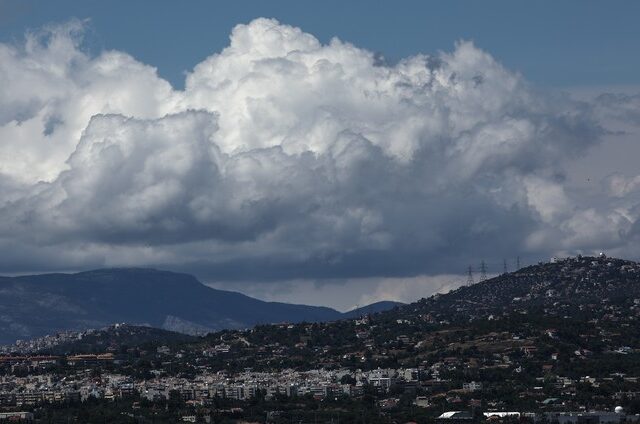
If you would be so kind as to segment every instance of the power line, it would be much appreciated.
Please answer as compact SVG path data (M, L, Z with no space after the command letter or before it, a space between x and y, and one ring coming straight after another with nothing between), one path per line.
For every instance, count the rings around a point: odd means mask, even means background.
M484 260L481 261L480 270L481 274L480 277L480 281L483 281L487 279L487 268L486 264Z

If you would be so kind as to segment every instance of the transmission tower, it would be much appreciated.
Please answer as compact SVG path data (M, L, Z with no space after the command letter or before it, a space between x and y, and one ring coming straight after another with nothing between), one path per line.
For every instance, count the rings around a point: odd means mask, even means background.
M472 267L470 266L469 265L467 272L467 285L469 286L473 284L474 284L473 273Z
M487 269L485 261L484 260L481 262L480 269L481 274L480 277L480 281L483 281L487 279L487 275L486 273Z
M521 256L517 256L516 263L516 269L519 270L521 266L520 257Z
M504 274L508 273L508 268L506 259L504 259L503 262L503 272Z

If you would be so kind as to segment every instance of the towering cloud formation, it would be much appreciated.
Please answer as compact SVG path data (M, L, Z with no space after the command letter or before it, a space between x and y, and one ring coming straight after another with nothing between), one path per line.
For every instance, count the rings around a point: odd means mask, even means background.
M638 204L588 204L564 184L563 165L599 142L604 131L598 120L607 113L638 114L632 99L601 98L596 105L538 91L469 42L458 43L452 53L407 58L391 66L372 53L336 39L325 45L300 30L266 18L234 28L227 48L203 61L188 75L184 91L175 90L152 69L121 52L105 52L94 58L80 50L81 21L27 35L24 45L0 45L0 248L7 254L0 258L0 269L11 271L115 265L179 265L222 278L267 278L405 276L433 272L455 272L472 257L499 258L518 252L531 255L605 248L623 248L637 230ZM626 193L639 189L637 179L620 176L610 180L608 195L626 201Z

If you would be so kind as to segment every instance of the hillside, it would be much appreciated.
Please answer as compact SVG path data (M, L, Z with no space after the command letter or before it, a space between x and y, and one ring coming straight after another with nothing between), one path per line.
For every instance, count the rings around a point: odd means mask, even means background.
M366 315L378 313L391 310L397 307L400 307L404 305L403 303L392 301L381 301L366 306L357 308L350 311L345 312L342 317L342 319L358 318L364 315Z
M21 353L26 354L37 352L55 355L63 355L71 353L78 354L87 354L109 352L117 354L126 349L147 346L175 345L193 342L197 340L197 336L193 336L181 333L150 327L136 326L125 324L116 324L97 330L89 330L81 332L66 332L67 337L51 336L23 343Z
M86 388L95 387L98 378L103 386L118 385L127 390L135 386L138 393L120 394L121 401L146 399L154 409L163 410L168 401L216 406L218 419L262 417L269 411L284 411L278 422L294 422L307 410L315 411L328 423L335 412L357 411L348 418L342 415L343 422L374 422L376 416L399 422L431 422L444 411L515 411L548 414L570 411L612 411L618 406L634 414L640 414L640 265L633 262L606 258L578 257L529 267L407 305L394 306L382 312L328 322L315 322L267 324L240 330L223 330L197 338L155 329L125 325L75 336L67 334L67 342L33 351L45 356L29 357L20 352L0 358L0 370L13 382L15 403L22 397L23 374L30 372L40 375L44 394L62 387L69 390L79 384ZM94 405L113 405L112 399ZM307 413L305 423L316 418ZM78 358L77 353L97 354Z
M632 308L635 299L640 299L640 266L637 262L605 257L586 257L578 256L526 267L515 272L503 274L493 278L440 295L432 296L402 310L434 314L448 320L485 318L490 315L519 311L543 311L547 314L564 313L576 313L581 311L585 314L596 314L606 305L625 305Z
M562 352L557 363L571 369L573 352L591 352L597 360L582 364L594 374L598 372L601 360L613 365L630 356L620 357L640 350L640 266L634 262L605 258L579 257L528 267L443 294L361 318L314 324L280 325L263 325L247 331L227 331L211 334L195 343L195 352L220 343L231 345L229 356L234 358L233 365L239 369L250 366L258 369L356 367L373 370L378 367L423 366L443 358L456 357L460 361L471 359L476 362L493 361L492 355L511 355L515 351L540 352L540 361L548 360L552 352ZM230 366L222 355L212 362L212 368Z
M0 343L11 343L18 339L25 339L43 336L65 330L80 330L92 328L101 328L116 322L124 322L192 334L231 328L248 328L260 323L295 322L307 321L312 322L341 319L343 314L331 308L261 301L239 293L214 289L203 285L192 275L147 269L105 269L73 274L50 274L14 277L0 277Z

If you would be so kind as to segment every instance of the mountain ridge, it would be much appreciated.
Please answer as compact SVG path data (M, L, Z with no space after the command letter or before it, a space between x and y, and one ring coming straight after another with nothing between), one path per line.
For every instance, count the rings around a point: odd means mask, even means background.
M126 322L194 334L198 334L224 329L248 328L257 324L306 321L315 322L335 320L345 317L343 313L327 307L261 301L241 293L216 289L205 285L189 274L146 268L105 268L74 273L55 273L6 277L0 277L0 343L12 343L17 339L38 337L64 330L79 330L104 327L115 322Z

